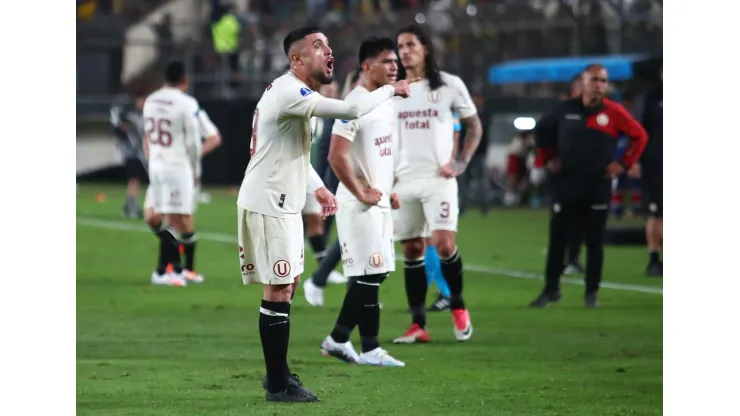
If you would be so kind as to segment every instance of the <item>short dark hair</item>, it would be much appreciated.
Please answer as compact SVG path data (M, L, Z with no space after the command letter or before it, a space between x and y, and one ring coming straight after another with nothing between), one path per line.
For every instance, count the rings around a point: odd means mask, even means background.
M173 61L168 64L165 69L165 81L169 84L178 84L183 81L186 75L185 66L182 62L178 61Z
M284 38L283 44L283 48L287 57L289 50L294 43L303 39L307 36L311 34L317 33L321 33L321 31L318 27L310 26L305 26L292 31Z
M395 43L390 37L376 37L375 36L364 40L360 46L358 56L360 65L368 59L373 59L380 55L382 52L395 50Z

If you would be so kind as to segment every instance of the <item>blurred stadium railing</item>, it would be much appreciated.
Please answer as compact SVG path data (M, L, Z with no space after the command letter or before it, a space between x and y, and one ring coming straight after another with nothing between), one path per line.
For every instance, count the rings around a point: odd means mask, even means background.
M266 84L282 72L287 64L282 48L282 40L289 30L308 22L319 24L329 38L336 57L335 74L339 83L356 65L356 51L361 39L372 34L393 36L398 28L413 23L419 24L432 34L442 68L462 77L479 105L486 130L485 141L462 189L469 194L475 205L497 200L499 195L498 176L479 184L478 178L484 176L487 147L492 146L504 153L487 159L505 160L505 149L515 132L512 120L522 117L536 117L567 90L568 79L545 79L534 82L491 83L489 72L494 65L523 59L638 54L662 56L662 0L276 0L229 0L242 25L236 69L230 68L228 57L215 53L211 32L211 23L217 21L228 9L218 0L78 0L77 49L77 119L105 119L113 96L129 92L149 92L159 85L164 64L174 58L185 60L189 69L192 93L200 99L241 99L258 98ZM80 11L81 6L89 7L90 2L97 6L91 16ZM617 81L615 92L622 92L625 86Z

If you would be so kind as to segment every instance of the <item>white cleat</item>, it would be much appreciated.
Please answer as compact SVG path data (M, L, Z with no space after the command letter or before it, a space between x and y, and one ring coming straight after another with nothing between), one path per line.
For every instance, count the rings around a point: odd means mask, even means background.
M348 278L346 277L341 273L335 270L333 270L329 275L327 279L327 282L331 284L345 284L348 282Z
M365 352L361 353L359 357L358 364L365 365L379 366L396 367L403 367L406 365L401 361L396 359L388 354L388 352L383 349L379 347L369 352Z
M313 283L312 279L307 279L302 286L303 286L304 294L306 299L309 304L315 307L322 307L324 303L324 295L323 288L318 287Z
M204 281L204 276L193 271L187 270L188 269L183 269L183 274L188 284L192 283L197 284L203 283Z
M176 286L186 286L187 284L184 274L166 273L162 275L157 274L156 271L151 274L151 283L155 285Z
M323 355L329 357L335 357L342 361L349 363L357 363L360 357L354 349L350 341L343 343L338 343L333 340L331 336L327 336L323 341L320 348Z

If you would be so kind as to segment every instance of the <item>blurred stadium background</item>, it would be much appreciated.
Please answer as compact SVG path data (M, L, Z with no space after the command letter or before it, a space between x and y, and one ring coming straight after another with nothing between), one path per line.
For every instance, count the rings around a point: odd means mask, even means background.
M497 414L595 415L661 414L662 320L662 282L641 277L646 256L637 187L614 197L612 228L633 227L632 245L611 246L607 253L602 311L583 312L578 276L567 281L566 300L557 310L529 311L522 306L540 289L547 225L547 193L526 183L514 193L507 175L507 156L541 113L568 94L571 79L590 62L603 63L611 73L611 96L628 107L635 97L657 84L662 60L662 0L77 0L77 272L78 414L244 414L274 414L275 408L262 406L258 385L263 369L255 332L257 291L241 288L234 249L234 195L248 162L251 115L263 88L288 64L280 44L288 30L311 21L325 30L337 59L335 75L340 88L356 64L356 49L362 39L372 34L393 35L398 27L415 22L433 35L443 69L462 77L478 105L485 137L471 167L460 180L463 212L459 239L469 271L465 280L477 333L472 344L453 344L448 315L430 318L439 344L401 350L396 356L407 362L407 371L394 377L326 363L318 354L318 343L329 329L342 295L341 287L327 294L328 309L311 309L299 298L295 320L301 323L290 344L293 363L326 403L301 411L306 414ZM158 89L164 64L174 58L187 62L192 90L221 132L225 143L203 162L206 192L196 220L201 242L197 262L207 284L185 289L148 287L148 277L155 260L155 243L143 223L122 218L119 209L125 198L123 161L110 132L110 106L118 100ZM407 323L402 285L398 278L383 287L383 333L390 339ZM400 396L397 391L416 382L426 386Z

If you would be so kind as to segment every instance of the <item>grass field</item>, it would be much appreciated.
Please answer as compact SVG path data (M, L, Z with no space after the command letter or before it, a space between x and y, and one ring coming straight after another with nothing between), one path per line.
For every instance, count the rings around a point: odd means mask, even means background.
M466 265L465 294L475 331L472 340L462 344L455 342L449 313L429 314L428 323L433 339L431 344L396 346L389 342L409 325L401 268L386 281L381 290L382 312L381 340L394 356L406 362L406 368L360 368L322 357L317 347L333 326L345 286L330 286L326 292L326 307L318 309L307 306L300 289L292 305L290 363L306 385L320 396L321 403L297 405L265 404L261 383L264 367L257 327L261 287L241 285L235 239L235 197L225 190L210 190L214 201L199 206L196 226L199 236L196 268L207 277L205 284L183 288L150 286L149 277L156 261L156 241L142 221L125 220L119 215L124 196L122 186L87 185L80 189L77 200L77 409L79 415L420 415L662 415L662 281L643 278L646 255L644 248L608 248L604 280L616 286L602 289L600 310L586 310L583 306L583 289L576 278L563 286L564 299L560 304L543 310L530 310L525 305L540 291L545 249L547 214L543 211L498 210L485 217L471 211L461 218L458 244ZM306 272L315 268L307 255ZM103 203L95 198L101 193L107 195Z

